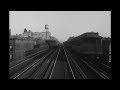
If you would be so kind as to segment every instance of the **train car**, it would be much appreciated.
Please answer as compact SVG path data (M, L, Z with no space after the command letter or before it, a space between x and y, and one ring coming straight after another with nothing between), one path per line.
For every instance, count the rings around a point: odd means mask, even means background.
M48 43L45 42L45 40L43 40L39 38L39 39L34 40L36 41L36 44L34 46L35 49L41 49L39 48L44 49L45 49L49 47Z
M101 39L103 37L98 36L98 34L96 33L92 34L94 33L86 33L82 35L75 38L68 42L68 43L71 47L71 48L80 53L85 54L102 54L102 50Z
M111 52L110 54L111 50L110 51L111 47L110 49L111 45L111 38L103 38L102 41L103 54L103 59L106 59L102 61L104 62L102 63L109 64L111 61L111 57L110 59L111 54L110 56Z
M53 40L46 40L46 42L49 46L49 48L56 48L58 44L57 45L57 41Z
M104 38L98 35L98 33L93 33L93 32L91 33L86 33L68 40L68 41L65 42L65 46L70 50L70 48L72 53L72 51L74 52L79 54L77 55L79 55L83 56L81 55L91 58L96 62L101 63L106 63L104 64L109 65L110 61L111 62L111 58L110 56L109 53L109 49L111 41L111 39L109 38ZM109 61L109 56L110 57L110 59Z
M45 42L46 41L40 38L36 38L38 39L35 39L35 43L36 42L34 46L34 48L38 48L46 46L47 46L49 45Z

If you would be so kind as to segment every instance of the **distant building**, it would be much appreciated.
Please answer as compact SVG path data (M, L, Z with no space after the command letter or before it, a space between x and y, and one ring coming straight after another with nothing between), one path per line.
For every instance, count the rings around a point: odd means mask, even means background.
M23 37L27 37L36 38L40 38L44 40L46 40L46 37L47 37L48 41L51 37L51 33L49 31L45 32L32 32L31 30L27 31L25 28L24 31L22 34L20 34L16 36ZM47 36L46 36L46 35L47 35Z
M51 36L51 33L49 31L48 24L46 24L45 27L45 31L43 32L33 32L30 30L28 30L25 28L23 33L21 34L17 34L14 36L11 37L24 38L29 38L30 39L31 38L36 39L49 40L54 40L58 41L55 37Z
M48 40L50 39L51 36L51 33L50 32L32 32L31 37L33 37L33 38L42 38L43 40L46 40L46 36ZM46 33L48 33L46 34ZM47 36L46 35L47 35Z
M29 35L29 33L25 28L24 31L22 34L22 35L19 36L23 37L28 37Z

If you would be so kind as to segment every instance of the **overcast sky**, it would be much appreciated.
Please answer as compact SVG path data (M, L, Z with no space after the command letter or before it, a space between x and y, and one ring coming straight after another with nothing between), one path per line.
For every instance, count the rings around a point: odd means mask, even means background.
M41 32L45 31L44 28L45 24L48 24L49 26L49 30L54 37L58 38L58 40L63 41L67 40L69 36L77 36L83 34L83 33L92 31L97 32L102 36L108 37L109 35L111 38L111 12L109 11L10 11L9 14L9 26L11 30L12 35L18 34L22 34L23 30L24 32L24 28L25 28L34 32Z

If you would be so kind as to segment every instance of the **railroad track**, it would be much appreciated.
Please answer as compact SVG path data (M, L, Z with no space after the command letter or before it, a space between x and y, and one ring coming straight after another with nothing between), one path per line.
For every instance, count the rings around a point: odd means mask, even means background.
M51 54L50 54L48 58L47 57L41 65L39 65L39 66L35 72L28 78L31 79L44 79L42 78L47 79L48 78L47 72L49 75L50 71L47 70L51 69L51 66L53 66L53 62L54 62L57 54L56 54L58 51L58 49L56 50ZM47 74L47 77L44 76L46 76Z
M81 68L77 63L72 57L69 53L65 48L64 46L64 50L66 54L66 57L69 57L67 59L69 63L71 63L72 68L73 66L74 79L89 79L87 77Z
M72 79L76 79L76 76L74 74L75 69L74 71L73 68L74 66L72 65L70 60L68 59L70 59L66 52L66 50L62 47L64 46L60 46L57 50L54 50L49 53L48 54L43 56L42 58L38 59L37 53L34 57L35 57L35 58L31 60L29 59L30 60L26 60L15 65L9 68L10 72L10 79L53 79L54 76L52 75L57 72L55 71L54 71L56 67L56 63L60 63L58 62L62 63L63 66L59 66L58 64L58 67L64 67L62 68L64 69L60 70L64 76L65 77L61 76L58 75L58 80L60 76L62 80L63 79L67 79L65 78ZM60 69L56 70L59 71L59 70ZM66 76L65 74L66 72ZM63 57L65 58L62 58ZM65 62L62 62L63 61Z
M46 54L40 58L40 56L38 55L33 58L35 59L26 60L20 63L9 68L9 73L10 79L16 79L17 78L27 71L31 68L35 67L36 65L37 67L37 64L42 62L46 57L54 51L53 49L52 51L48 51L50 52Z
M110 79L110 75L107 73L105 73L107 72L101 69L100 68L99 66L94 64L95 63L90 62L92 61L90 60L86 57L83 58L83 57L76 56L75 54L70 52L71 51L66 51L70 54L71 54L71 56L69 57L73 58L71 57L72 56L77 58L74 58L77 60L73 60L73 62L77 61L78 66L80 66L85 74L88 78L89 79ZM86 77L86 79L87 79L87 78Z
M49 79L87 79L87 77L83 72L82 70L77 64L71 57L68 53L64 47L65 46L61 46L61 47L58 53L56 58L52 69L51 72ZM65 68L62 68L63 67Z
M93 66L92 63L90 63L85 60L82 59L84 58L76 58L81 60L76 60L75 55L71 54L72 53L63 46L65 45L61 45L56 49L52 49L47 53L45 53L41 54L41 58L39 54L39 53L35 55L32 59L26 60L15 65L9 68L10 72L10 79L109 79L109 77L105 74L104 70L100 69L102 70L95 69L97 68Z
M19 58L15 60L10 62L9 65L9 67L15 66L17 64L22 63L36 56L37 54L38 56L41 52L41 54L45 52L47 49L45 49L43 50L37 51L37 52L23 58L24 59L19 59Z

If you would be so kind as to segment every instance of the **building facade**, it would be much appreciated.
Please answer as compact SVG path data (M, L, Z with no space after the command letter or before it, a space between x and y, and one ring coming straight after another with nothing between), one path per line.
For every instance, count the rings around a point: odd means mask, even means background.
M28 32L25 28L24 31L22 34L19 34L19 37L29 37L36 38L40 38L44 40L49 40L51 37L51 33L49 31L45 32L32 32L30 29Z
M12 61L18 59L23 59L25 56L25 52L30 50L34 49L35 41L36 40L30 40L26 38L22 37L23 38L19 37L11 36L9 40L9 49L10 61Z

